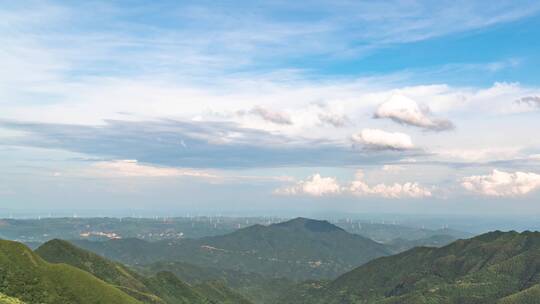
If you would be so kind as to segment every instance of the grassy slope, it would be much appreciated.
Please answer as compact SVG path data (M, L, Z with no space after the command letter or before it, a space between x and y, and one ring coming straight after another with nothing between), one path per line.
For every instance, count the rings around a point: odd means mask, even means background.
M323 303L327 304L338 303L386 303L494 303L499 299L504 303L513 303L514 297L530 297L537 289L526 290L540 283L540 233L493 232L467 240L460 240L441 248L416 248L400 254L375 260L352 271L327 284L316 286L301 286L280 301L280 303Z
M180 280L173 273L166 271L157 271L153 276L145 277L129 269L122 264L111 261L91 252L79 248L68 242L61 240L53 240L44 244L36 250L36 253L49 262L60 263L65 263L89 272L103 280L118 287L133 297L138 299L146 303L188 303L192 304L215 303L232 303L230 299L239 299L241 297L225 287L222 293L228 297L222 297L214 301L213 294L205 294Z
M6 241L0 241L0 292L28 303L42 303L61 304L65 303L92 304L104 303L117 304L140 304L140 302L90 274L74 267L63 264L53 264L46 262L24 245L16 242Z

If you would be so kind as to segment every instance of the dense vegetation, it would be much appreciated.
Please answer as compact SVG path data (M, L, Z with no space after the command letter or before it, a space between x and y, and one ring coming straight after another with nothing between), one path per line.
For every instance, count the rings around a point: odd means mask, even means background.
M24 302L23 302L18 299L11 297L7 296L4 294L0 293L0 304L24 304Z
M297 280L319 278L331 278L336 276L377 257L388 255L392 251L385 246L362 236L349 233L342 229L325 221L321 221L299 218L286 222L267 226L255 225L221 236L207 237L199 239L171 240L152 243L134 239L115 240L103 242L75 241L77 245L110 258L132 265L153 263L159 261L182 261L197 265L259 273L271 277L285 277Z
M173 273L180 279L193 285L197 285L203 283L211 281L218 281L241 294L254 303L272 303L282 295L285 291L294 286L295 282L286 278L275 278L267 277L257 273L233 270L199 266L182 262L172 261L170 262L158 262L151 264L142 266L137 268L138 271L147 274L153 274L164 271L169 271Z
M277 302L281 303L323 303L327 304L368 303L390 304L395 303L502 303L537 303L540 290L540 233L534 232L492 232L467 240L460 240L441 248L432 248L420 247L392 256L377 259L358 268L330 282L308 282L300 285Z
M448 303L497 304L539 303L540 293L540 232L492 232L469 239L455 241L443 247L435 248L454 240L452 235L431 235L422 239L396 238L383 244L348 232L328 222L299 218L286 222L267 226L255 225L224 235L194 239L171 240L152 242L131 238L103 242L75 241L97 253L77 247L69 242L55 239L43 244L34 252L20 243L0 240L0 304L51 303L106 304L279 304L415 304ZM403 250L412 246L419 246L391 257L390 252ZM100 253L112 258L116 261L101 257ZM128 261L130 266L123 265L120 261Z
M0 292L7 296L19 299L24 302L31 303L71 304L71 303L88 304L108 303L113 304L140 304L142 303L109 284L84 271L68 265L48 263L24 245L16 242L1 240L0 245ZM5 301L15 301L10 299Z
M77 247L65 241L59 240L52 240L39 247L36 251L43 259L53 263L65 263L90 273L104 281L120 289L131 296L145 303L169 303L173 304L190 303L194 304L203 303L214 303L227 304L231 303L248 304L247 300L224 285L211 282L201 282L193 286L186 283L169 271L158 271L153 275L146 277L135 272L123 265L106 259L100 256Z

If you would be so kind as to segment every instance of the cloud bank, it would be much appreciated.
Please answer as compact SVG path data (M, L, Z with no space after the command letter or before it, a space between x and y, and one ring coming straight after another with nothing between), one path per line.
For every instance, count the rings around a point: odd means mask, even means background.
M370 187L364 180L364 175L362 171L358 170L355 175L355 180L351 182L350 186L348 187L348 191L352 194L358 196L377 196L387 198L420 198L431 197L432 195L431 191L415 182L407 182L402 184L396 183L389 185L381 183Z
M402 184L396 183L389 185L383 183L372 186L368 185L365 181L363 171L357 170L354 180L347 186L340 185L336 179L332 177L323 177L318 173L311 176L307 179L298 182L294 185L277 189L274 193L280 195L304 195L320 197L327 195L334 195L339 194L352 195L361 197L366 196L379 197L392 199L409 198L424 198L432 196L432 192L427 188L422 186L415 182L407 182Z
M370 163L384 163L405 157L408 151L387 151L383 153L364 153L351 148L344 138L344 143L319 139L315 140L282 135L267 131L240 127L238 124L226 122L166 120L148 121L131 121L109 120L103 125L94 126L69 124L33 123L0 120L0 127L17 131L22 131L21 135L4 139L2 144L63 150L101 157L117 159L135 159L142 163L170 167L193 168L240 168L298 166L343 166Z
M374 115L375 118L387 118L401 124L419 127L425 130L438 131L444 131L454 129L454 125L451 121L444 119L439 119L432 117L430 109L426 106L421 106L415 101L407 97L400 95L393 95L390 99L378 106Z
M501 171L494 169L491 174L465 177L462 181L461 184L464 188L470 191L481 195L490 196L503 197L522 196L527 194L540 188L540 174L528 172L507 172Z

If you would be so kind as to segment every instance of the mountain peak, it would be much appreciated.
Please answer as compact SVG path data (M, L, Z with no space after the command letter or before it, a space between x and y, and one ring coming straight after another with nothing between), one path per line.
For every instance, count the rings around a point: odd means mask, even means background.
M300 217L298 217L288 221L272 225L276 227L281 227L294 228L305 229L312 232L325 232L340 231L344 231L343 229L332 224L325 220L317 220Z

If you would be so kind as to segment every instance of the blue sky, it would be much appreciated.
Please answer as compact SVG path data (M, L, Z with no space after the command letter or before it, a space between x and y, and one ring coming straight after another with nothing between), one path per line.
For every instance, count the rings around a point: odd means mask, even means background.
M530 213L540 211L540 140L533 134L540 126L540 55L540 3L533 1L447 1L311 1L299 4L288 1L215 2L193 1L0 1L0 139L0 210L107 209L114 210L151 209L182 211L243 212L380 212L476 214Z

